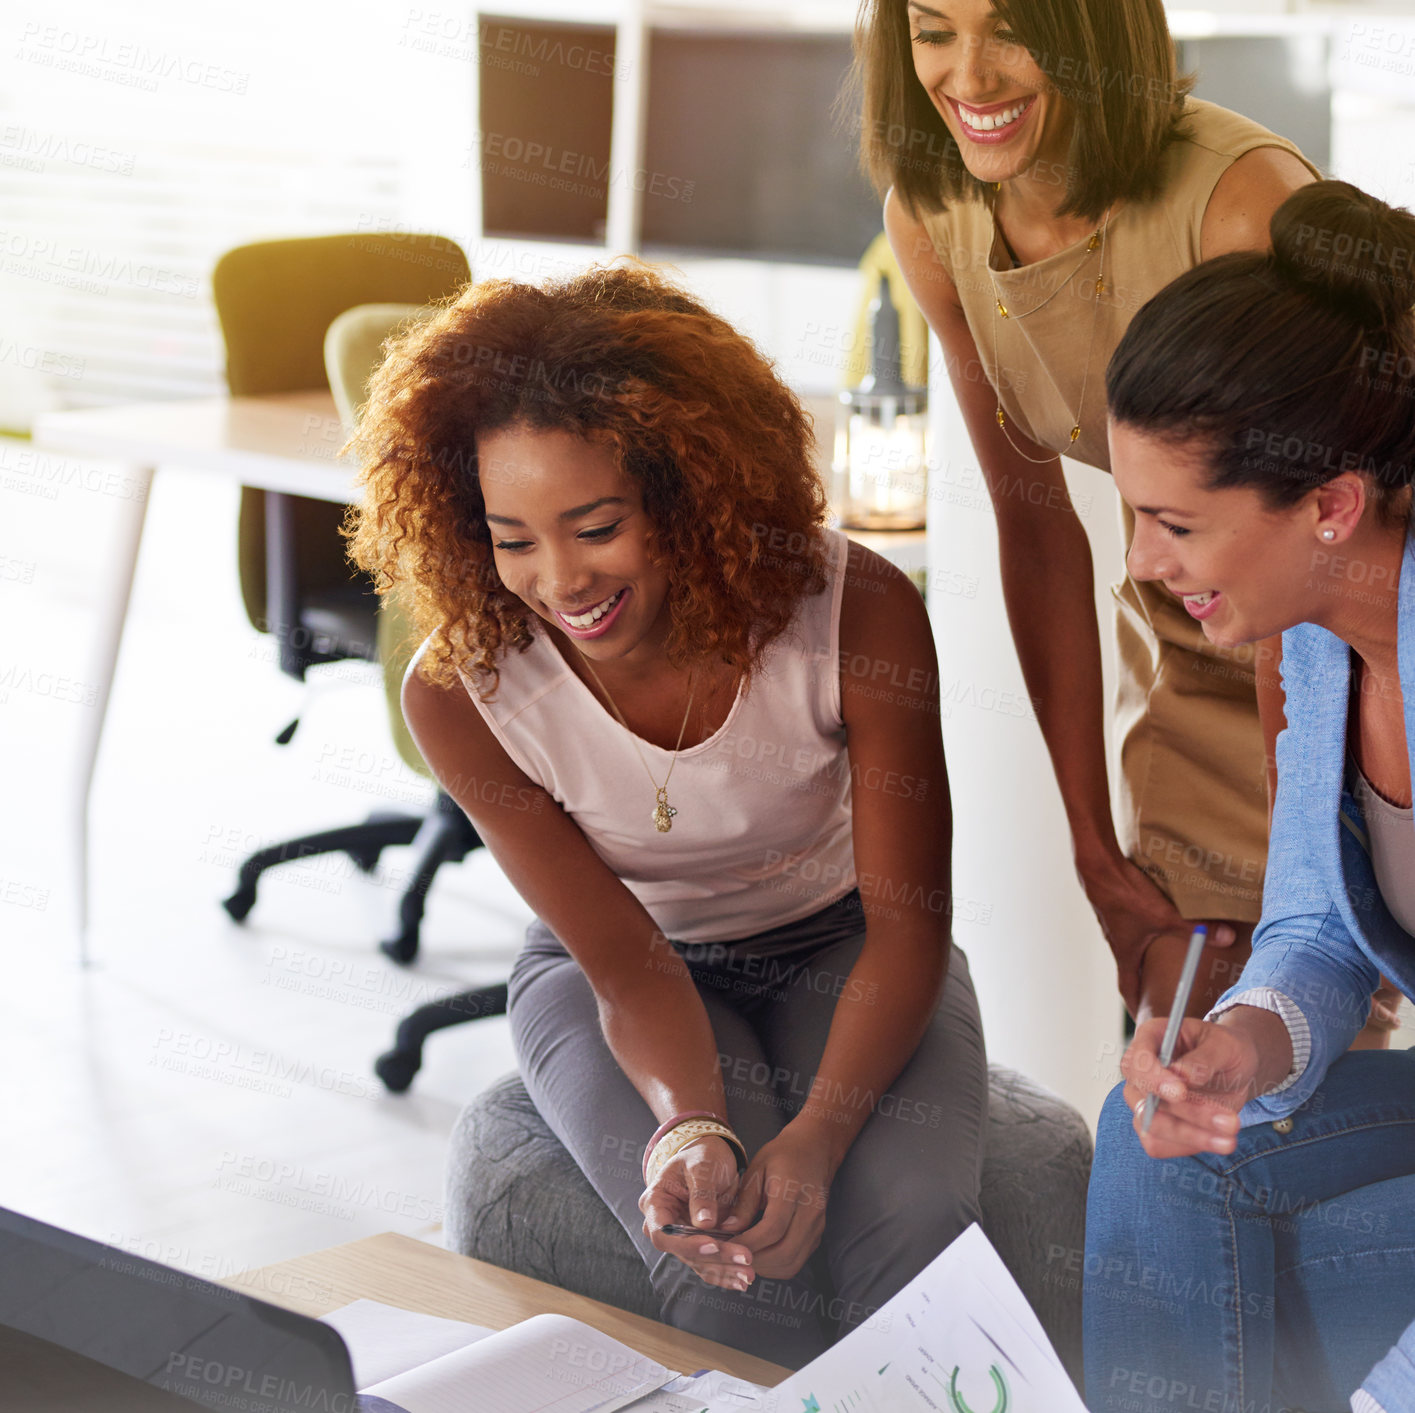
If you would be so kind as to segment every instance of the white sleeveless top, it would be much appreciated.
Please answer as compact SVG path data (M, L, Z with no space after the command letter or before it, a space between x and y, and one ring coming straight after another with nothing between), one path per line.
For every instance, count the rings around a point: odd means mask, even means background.
M666 937L696 943L736 940L801 919L848 893L856 884L851 831L851 783L841 706L839 663L839 624L848 541L841 533L826 532L827 588L800 601L793 623L768 648L760 670L738 695L723 726L707 740L679 752L668 794L678 813L668 834L653 825L654 791L631 736L572 671L541 628L523 653L512 649L500 660L500 684L490 703L479 698L472 677L462 674L468 692L512 760L555 799L583 832L595 851L640 901ZM673 752L638 738L637 745L658 782L666 775Z

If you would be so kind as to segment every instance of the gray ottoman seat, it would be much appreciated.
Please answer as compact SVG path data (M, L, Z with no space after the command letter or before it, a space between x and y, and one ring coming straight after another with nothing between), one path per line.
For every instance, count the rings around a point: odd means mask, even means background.
M537 1112L518 1074L505 1077L471 1102L460 1116L451 1137L446 1188L447 1243L454 1250L652 1318L659 1313L638 1251ZM1028 1298L1074 1378L1080 1377L1081 1319L1080 1267L1092 1142L1082 1117L1061 1099L1013 1070L989 1066L990 1104L981 1192L984 1230Z

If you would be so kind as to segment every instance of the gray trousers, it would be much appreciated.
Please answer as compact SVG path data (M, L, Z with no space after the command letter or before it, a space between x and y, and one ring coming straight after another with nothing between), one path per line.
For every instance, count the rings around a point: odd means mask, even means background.
M512 970L509 1015L521 1072L536 1106L638 1248L660 1303L662 1319L673 1326L797 1368L875 1312L980 1214L979 1192L987 1101L986 1063L978 1009L964 954L953 946L946 989L922 1041L894 1083L882 1095L831 1183L823 1244L792 1281L759 1278L743 1294L709 1287L679 1260L656 1250L642 1232L640 1157L657 1121L611 1054L600 1029L595 998L585 975L547 927L535 921ZM858 896L853 894L810 918L733 944L673 944L687 963L714 1030L730 1121L752 1155L781 1130L808 1096L834 1011L865 938Z

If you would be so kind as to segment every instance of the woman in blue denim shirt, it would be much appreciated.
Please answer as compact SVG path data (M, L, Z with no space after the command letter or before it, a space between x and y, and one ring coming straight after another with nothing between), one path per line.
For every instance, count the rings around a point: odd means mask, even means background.
M1206 1020L1186 1019L1173 1064L1159 1067L1160 1019L1140 1027L1101 1119L1089 1207L1085 1290L1087 1397L1096 1413L1207 1409L1219 1413L1346 1409L1410 1413L1415 1404L1415 1050L1348 1052L1381 971L1415 997L1415 823L1410 806L1415 733L1415 542L1410 533L1415 449L1415 218L1342 183L1323 182L1294 193L1273 216L1273 254L1236 254L1197 267L1160 292L1137 316L1109 367L1110 443L1117 487L1137 514L1129 571L1176 594L1213 642L1234 647L1282 631L1287 727L1277 741L1279 777L1262 914L1250 964ZM1162 1099L1148 1135L1137 1116L1152 1092Z

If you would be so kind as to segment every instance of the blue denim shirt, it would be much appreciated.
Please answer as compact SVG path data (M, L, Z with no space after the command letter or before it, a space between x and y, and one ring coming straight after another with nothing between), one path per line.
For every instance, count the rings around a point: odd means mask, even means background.
M1305 623L1284 633L1282 670L1288 726L1277 739L1278 787L1271 832L1261 920L1254 934L1252 958L1226 998L1255 987L1270 987L1290 997L1302 1011L1311 1030L1312 1056L1302 1076L1279 1094L1253 1100L1241 1112L1244 1125L1284 1117L1309 1099L1334 1060L1344 1053L1367 1019L1371 994L1383 971L1407 997L1415 996L1415 939L1395 921L1377 888L1362 811L1344 784L1351 669L1351 649L1329 630ZM1399 589L1398 652L1408 747L1415 761L1415 536L1406 539Z
M1282 1093L1250 1101L1240 1113L1244 1125L1285 1117L1312 1096L1333 1061L1344 1054L1367 1018L1371 994L1383 971L1407 997L1415 997L1415 939L1392 918L1376 884L1362 812L1344 785L1351 664L1349 646L1326 629L1304 623L1284 633L1282 671L1288 724L1277 742L1279 781L1271 832L1261 920L1255 932L1252 958L1228 997L1261 985L1284 993L1300 1007L1311 1029L1312 1055L1302 1075ZM1401 565L1398 619L1398 657L1407 739L1415 779L1415 523L1413 519ZM1388 1412L1415 1407L1415 1327L1413 1323L1363 1386Z

